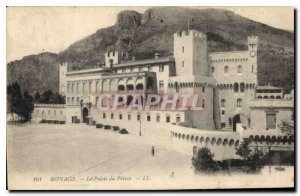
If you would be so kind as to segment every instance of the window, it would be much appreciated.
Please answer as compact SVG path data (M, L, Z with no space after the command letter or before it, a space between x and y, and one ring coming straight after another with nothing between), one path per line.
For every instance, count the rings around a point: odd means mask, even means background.
M119 114L119 119L122 120L122 114Z
M254 73L254 65L252 65L252 73Z
M245 91L245 85L246 84L242 83L240 85L240 91L243 92Z
M182 61L182 67L184 67L184 61Z
M48 115L50 115L50 110L48 110Z
M224 129L226 125L226 123L221 123L221 128Z
M132 115L128 114L128 120L131 120L131 116Z
M166 122L169 123L170 121L170 116L168 116L170 115L166 116Z
M237 100L237 107L241 108L242 106L242 99L240 98L238 99Z
M163 72L164 70L164 65L160 65L159 68L159 72Z
M147 121L151 121L151 117L148 113L147 117Z
M205 108L205 99L203 99L202 102L202 108Z
M141 117L140 114L137 114L137 121L140 121L141 118L139 117Z
M103 114L103 119L105 119L106 118L106 114L104 112Z
M224 73L228 73L228 66L225 66L224 69Z
M74 104L74 97L72 97L72 104Z
M158 114L156 117L156 122L160 122L160 116Z
M267 113L266 116L266 128L269 129L275 129L276 127L276 113Z
M205 86L203 86L202 89L202 93L206 92L205 91Z
M222 110L222 115L225 115L225 110Z
M238 83L234 83L234 92L238 92L239 91L239 87Z
M76 101L78 106L79 104L79 97L78 96ZM97 100L96 101L97 103Z
M225 99L222 99L221 102L221 107L224 108L226 107L226 103Z
M176 118L176 122L179 123L180 121L180 116L177 116Z
M238 65L237 72L238 73L242 73L242 65Z
M114 114L112 112L111 114L111 119L113 119L114 118Z
M67 84L67 92L70 92L70 84Z
M160 89L164 88L164 82L165 81L161 80L159 82L159 87Z
M215 67L211 67L211 72L214 73L215 71Z
M182 53L184 53L184 45L182 48Z

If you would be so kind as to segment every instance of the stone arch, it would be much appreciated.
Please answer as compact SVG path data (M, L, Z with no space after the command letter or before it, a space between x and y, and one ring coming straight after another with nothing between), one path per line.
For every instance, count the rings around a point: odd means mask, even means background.
M224 146L228 144L228 139L226 137L223 141L223 146Z
M222 139L220 138L218 138L217 143L217 145L220 145L222 143Z
M195 142L198 142L199 141L199 137L197 136L196 135Z
M144 89L143 80L141 77L138 77L136 80L135 85L136 83L136 90L143 90Z
M106 79L105 78L102 82L102 91L107 92L111 89L109 87L110 81L111 80Z
M175 132L175 137L177 137L177 132Z
M232 138L229 142L229 146L232 146L234 144L234 140Z
M135 87L134 83L134 80L132 78L128 78L126 82L126 90L134 90L134 85Z
M265 95L263 98L266 99L270 98L269 97Z
M110 88L110 91L117 91L117 88L116 79L111 79L109 84Z
M188 134L186 137L187 142L189 140L190 136Z
M192 143L194 140L194 136L192 134L191 139Z
M211 145L214 145L216 142L216 138L213 137L211 141Z
M200 140L201 143L205 142L204 141L204 137L201 137Z
M281 99L281 96L276 96L276 99Z
M245 91L245 85L242 81L242 83L240 83L240 91L243 92Z
M185 138L185 134L183 134L182 137L183 141Z
M181 139L181 133L179 133L178 136L179 139Z
M236 148L239 144L239 140L236 140L235 145Z
M206 144L210 143L210 138L208 136L205 141Z
M238 92L239 90L239 84L238 83L234 83L234 92Z
M122 91L125 90L125 80L121 78L122 79L119 79L117 83L118 89L118 91Z

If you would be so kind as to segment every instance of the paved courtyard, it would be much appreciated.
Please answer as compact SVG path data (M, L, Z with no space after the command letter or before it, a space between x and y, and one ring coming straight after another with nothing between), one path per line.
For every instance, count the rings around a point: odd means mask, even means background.
M220 174L213 176L195 175L191 167L191 156L174 150L167 142L161 142L142 136L132 134L124 135L115 132L102 129L97 129L93 126L89 126L82 124L54 125L31 123L33 124L13 125L7 125L7 150L8 172L9 187L21 189L114 189L138 189L143 188L148 189L167 188L212 188L238 186L252 186L250 177L255 177L256 180L268 178L270 183L264 186L287 186L291 184L293 177L293 168L289 168L284 172L281 173L273 171L271 175L275 175L277 179L274 180L265 169L262 176L243 174L236 175ZM155 146L155 156L151 156L151 147ZM255 185L263 186L262 182ZM286 180L282 181L283 175Z

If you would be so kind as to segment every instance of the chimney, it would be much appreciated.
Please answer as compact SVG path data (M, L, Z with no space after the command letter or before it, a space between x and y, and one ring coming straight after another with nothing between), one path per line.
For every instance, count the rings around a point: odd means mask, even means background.
M158 59L160 55L158 54L160 53L155 53L155 59Z

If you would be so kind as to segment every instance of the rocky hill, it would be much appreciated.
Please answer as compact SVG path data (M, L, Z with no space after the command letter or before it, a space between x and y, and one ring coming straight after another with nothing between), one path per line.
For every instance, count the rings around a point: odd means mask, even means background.
M58 89L58 76L51 76L47 74L47 70L57 71L58 61L66 61L75 66L85 67L95 65L104 62L104 52L111 49L124 50L128 51L138 59L143 58L152 58L157 51L163 55L172 55L173 49L173 33L179 30L183 30L188 28L188 17L189 19L189 28L198 30L208 34L209 51L243 50L247 48L246 43L248 35L259 35L258 71L258 76L259 84L264 84L269 83L289 89L293 87L294 83L294 34L291 32L271 27L237 15L232 12L220 9L194 9L178 7L156 7L148 9L143 15L134 11L124 11L120 12L115 25L98 31L74 43L58 55L52 54L46 58L44 53L39 55L26 57L19 61L13 62L8 64L8 82L18 79L21 76L25 78L30 77L30 80L24 79L24 85L31 90L35 89L54 88ZM34 59L31 65L29 59ZM31 81L37 85L31 85ZM17 73L10 73L17 70Z

